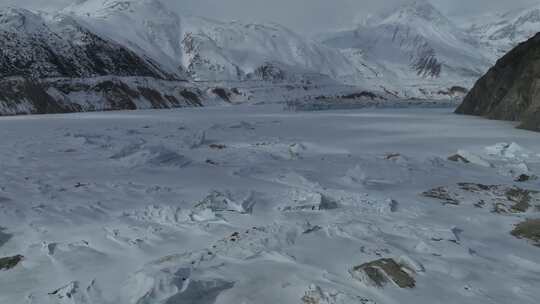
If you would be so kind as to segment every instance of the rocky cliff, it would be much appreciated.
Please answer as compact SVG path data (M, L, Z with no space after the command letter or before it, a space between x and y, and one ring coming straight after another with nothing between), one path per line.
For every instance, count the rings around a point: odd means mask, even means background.
M475 85L455 113L483 116L492 119L519 121L521 128L540 131L540 32L532 38L516 47L497 62Z

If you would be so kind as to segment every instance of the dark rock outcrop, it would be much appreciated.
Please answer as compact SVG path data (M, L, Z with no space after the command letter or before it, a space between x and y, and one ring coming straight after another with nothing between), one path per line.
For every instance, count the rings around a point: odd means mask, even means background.
M366 283L375 285L377 287L383 287L391 281L400 288L414 288L416 285L416 280L410 275L415 272L398 263L393 259L380 259L371 262L356 266L351 270L351 274L356 278Z
M15 255L17 256L6 257L0 258L0 270L9 270L17 266L24 258L22 255Z
M0 79L0 115L43 114L95 111L174 108L185 107L197 107L202 106L201 100L205 97L203 91L184 82L159 80L154 78L134 77L108 77L86 78L49 78L41 79L21 78L20 77Z
M536 36L518 46L498 61L476 84L466 97L455 113L483 116L487 118L522 122L519 127L540 132L540 32Z
M511 233L514 236L520 238L524 238L529 240L533 242L536 246L540 246L540 219L529 219L517 225Z

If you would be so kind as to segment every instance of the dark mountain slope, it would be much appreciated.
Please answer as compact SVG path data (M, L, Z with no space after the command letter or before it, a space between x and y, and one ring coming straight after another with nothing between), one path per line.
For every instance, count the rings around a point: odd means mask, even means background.
M166 73L158 64L118 43L102 37L71 17L64 15L51 16L34 13L24 9L8 8L0 11L0 115L77 112L82 111L136 109L145 108L166 108L188 106L201 106L203 92L186 81L181 70L176 74Z
M531 130L540 131L540 33L516 47L497 62L475 85L455 113L476 115L494 119L517 121L521 122L520 127Z
M163 72L154 64L116 43L103 39L69 17L65 16L49 17L44 17L23 9L5 9L0 12L0 44L2 48L0 55L0 73L1 77L22 76L35 78L58 77L89 77L113 75L118 76L143 76L161 79L170 79L174 77Z

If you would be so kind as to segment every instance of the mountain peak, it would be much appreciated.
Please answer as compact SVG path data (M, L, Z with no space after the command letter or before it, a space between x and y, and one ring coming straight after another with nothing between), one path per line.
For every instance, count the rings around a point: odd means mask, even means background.
M389 13L385 19L386 20L391 21L389 20L395 21L410 22L415 19L420 20L426 21L434 23L449 23L448 18L444 15L434 6L429 2L425 0L418 0L416 1L410 2L397 8L397 10Z

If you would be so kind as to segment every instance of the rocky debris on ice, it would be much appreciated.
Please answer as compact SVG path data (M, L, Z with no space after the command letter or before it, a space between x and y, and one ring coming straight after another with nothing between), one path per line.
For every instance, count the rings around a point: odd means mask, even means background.
M448 159L449 161L465 163L466 164L470 163L470 161L462 156L458 154L455 154L448 157Z
M414 271L400 264L393 259L389 258L384 258L353 267L353 268L350 272L353 277L363 283L369 286L375 286L381 288L385 287L388 283L392 283L401 288L413 288L416 286L416 282L413 277Z
M409 158L401 154L401 153L394 152L392 153L387 153L384 155L384 159L395 163L400 165L404 165L404 166L409 164Z
M538 180L538 176L535 175L521 174L515 178L515 181L518 182L526 182L531 181Z
M540 219L527 219L517 225L511 233L513 236L530 240L535 246L540 246Z
M519 187L502 185L487 185L476 183L459 183L455 186L444 187L444 186L435 188L422 193L422 196L443 201L443 204L460 205L465 203L472 202L475 207L482 208L490 201L493 205L493 211L497 213L523 213L528 211L531 206L540 203L540 196L538 191L524 189Z
M211 149L218 150L222 150L227 148L228 147L224 144L217 144L213 143L215 144L210 144L209 147Z
M440 187L434 188L430 190L424 192L421 194L425 197L441 200L446 204L455 205L459 205L460 203L459 199L452 193L450 193L448 189L445 187Z
M9 270L15 268L24 258L24 256L20 255L17 255L13 256L0 258L0 271L3 270Z
M516 187L506 190L505 194L506 198L514 204L511 208L511 211L516 212L526 212L530 208L533 201L538 202L539 200L532 197L537 196L538 192L536 191L528 190Z
M311 223L307 222L304 229L303 234L308 234L313 233L319 231L323 229L323 227L318 225L312 225Z

